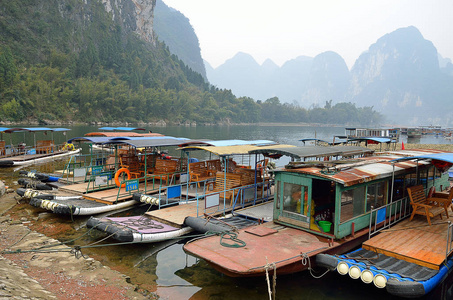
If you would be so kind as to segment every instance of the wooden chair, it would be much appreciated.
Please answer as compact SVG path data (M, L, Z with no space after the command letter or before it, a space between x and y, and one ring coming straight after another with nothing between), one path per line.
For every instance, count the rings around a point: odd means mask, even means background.
M221 163L220 159L217 159L213 160L207 160L206 162L206 166L209 172L212 172L215 178L215 173L218 171L223 171L222 167L222 163Z
M189 170L190 182L194 181L197 182L198 187L200 187L200 182L206 180L215 178L215 173L214 173L209 170L207 165L205 161L203 161L199 162L189 163Z
M424 189L422 185L418 185L407 188L410 199L410 202L413 210L411 215L410 220L412 220L415 214L425 215L430 226L431 224L430 219L434 217L439 215L442 220L442 214L444 210L448 219L448 207L451 206L451 198L448 204L448 199L444 198L427 198Z
M0 141L0 155L6 155L6 146L5 141Z
M449 208L449 206L453 212L453 202L452 204L453 198L453 188L451 188L449 193L448 194L441 192L442 193L436 192L434 189L433 192L432 197L428 197L428 200L434 203L438 204L438 206L442 206L446 208ZM447 212L447 216L448 218L448 214Z

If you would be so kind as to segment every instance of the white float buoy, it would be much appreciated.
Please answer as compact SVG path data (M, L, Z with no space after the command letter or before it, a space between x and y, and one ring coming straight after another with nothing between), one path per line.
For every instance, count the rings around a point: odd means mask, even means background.
M359 267L355 266L351 266L349 270L349 275L352 279L356 279L360 278L361 274L361 271Z
M344 275L348 274L349 268L349 266L344 262L340 262L337 266L337 270L339 274Z
M368 284L372 282L373 282L373 277L374 277L372 272L368 270L363 270L360 277L363 282Z
M387 278L383 275L382 274L378 274L374 277L373 281L374 285L379 288L385 288L387 282Z

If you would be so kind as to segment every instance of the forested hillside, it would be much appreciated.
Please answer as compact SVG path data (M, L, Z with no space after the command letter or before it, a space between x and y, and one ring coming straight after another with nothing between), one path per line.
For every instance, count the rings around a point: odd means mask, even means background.
M9 0L0 2L0 121L26 122L37 121L42 123L63 122L156 122L161 120L174 123L194 122L198 124L267 122L297 122L340 123L338 116L343 116L343 108L338 105L333 106L326 103L325 107L308 110L282 103L275 97L262 102L245 97L237 98L228 90L219 89L206 83L201 75L191 70L161 42L137 24L152 24L152 12L156 1L145 1L151 14L147 15L142 11L139 15L132 0L103 1L59 0ZM376 124L381 117L370 108L360 109L351 104L342 104L348 108L346 122L351 123ZM137 21L138 17L146 19Z

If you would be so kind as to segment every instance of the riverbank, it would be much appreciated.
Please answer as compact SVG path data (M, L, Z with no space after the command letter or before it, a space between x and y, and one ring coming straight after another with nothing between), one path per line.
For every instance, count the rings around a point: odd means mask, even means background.
M0 197L0 274L0 298L23 299L135 299L159 299L156 295L140 290L130 282L128 277L110 268L91 258L72 252L70 248L64 245L48 248L42 248L38 251L28 252L29 249L37 249L44 246L58 244L58 241L32 230L28 227L31 222L38 220L39 216L32 215L15 220L13 216L9 214L9 210L16 205L15 193L6 193Z

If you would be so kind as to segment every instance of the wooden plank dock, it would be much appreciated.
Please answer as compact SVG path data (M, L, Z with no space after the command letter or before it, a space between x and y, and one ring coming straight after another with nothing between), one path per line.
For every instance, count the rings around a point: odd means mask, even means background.
M406 261L437 270L446 258L447 240L448 221L453 222L453 216L448 219L444 215L442 220L438 217L431 219L432 224L430 227L425 216L416 215L411 222L407 219L402 221L389 229L385 230L374 237L363 243L363 248L374 252L380 253Z
M185 218L189 216L193 217L197 217L197 201L189 201L189 202L174 206L152 211L145 213L153 219L166 224L177 227L183 227ZM225 210L221 210L216 208L212 208L205 213L207 213L212 216L219 216L225 213L231 212L232 208L227 202ZM205 201L203 200L198 200L198 215L203 215L204 211ZM223 207L223 205L220 206Z
M130 193L125 191L125 188L122 188L120 196L118 198L118 192L119 188L115 186L101 190L98 190L86 193L88 183L86 181L85 183L73 184L59 187L59 190L66 193L79 195L83 195L83 198L107 204L113 204L117 201L123 201L131 199L134 192L145 193L145 182L139 184L139 189L134 191ZM146 191L147 194L155 193L159 191L159 187L158 186L152 189L152 184L148 184Z

